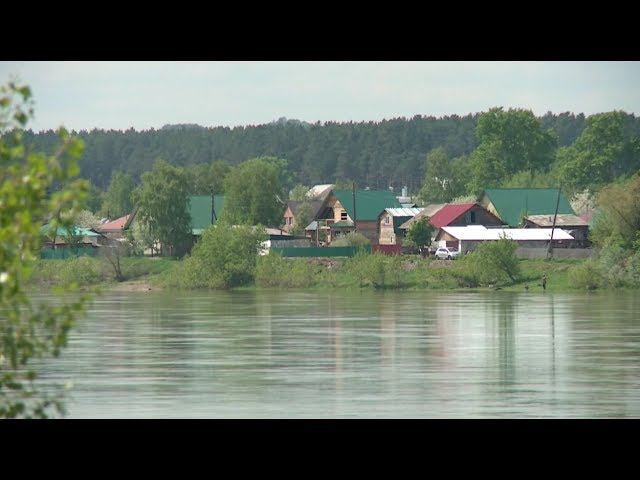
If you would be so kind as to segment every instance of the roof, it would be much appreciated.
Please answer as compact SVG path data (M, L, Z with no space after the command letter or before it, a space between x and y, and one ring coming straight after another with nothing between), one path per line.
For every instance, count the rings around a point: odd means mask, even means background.
M522 217L528 215L546 215L555 213L558 196L558 188L534 188L530 189L522 188L514 188L512 189L486 189L483 193L487 195L502 220L511 226L516 226L521 224ZM576 215L571 206L564 196L560 193L560 198L558 206L558 213Z
M315 220L314 220L306 227L305 228L306 231L313 231L317 230L318 226L318 222Z
M316 217L323 204L322 200L311 200L306 202L311 206L311 213L312 217ZM292 212L294 216L298 214L299 208L306 201L300 201L288 200L287 205Z
M125 229L129 226L130 220L132 220L135 215L135 212L108 222L106 222L98 226L95 230L101 232L108 232L121 231Z
M475 206L477 203L464 203L462 204L450 204L446 205L437 211L430 219L430 223L435 227L440 228L448 225Z
M551 232L553 229L553 240L571 240L574 238L567 232L558 228L554 229L548 228L489 228L479 225L473 225L469 226L464 226L442 227L442 230L459 240L498 240L504 237L519 241L534 240L550 240Z
M311 199L315 199L322 200L328 195L330 191L334 186L334 184L323 184L321 185L316 185L310 188L306 195Z
M422 208L413 208L401 207L399 208L387 208L384 210L393 217L413 217L419 213L424 209Z
M353 190L333 190L333 194L340 202L345 209L350 217L359 221L376 220L381 212L390 207L401 208L401 205L391 191L387 190L356 190L356 214L354 217L353 200Z
M58 226L55 232L54 232L50 224L48 223L43 225L40 230L42 234L52 239L55 233L55 236L66 237L70 235L68 229L63 226ZM81 237L98 237L102 235L91 229L74 226L72 229L72 236Z
M412 224L417 221L426 216L430 218L447 204L430 204L425 206L421 212L398 227L402 229L407 229L411 228Z
M556 218L556 227L561 227L565 226L569 227L584 226L588 226L588 222L576 215L570 214L558 214ZM554 214L550 214L548 215L530 215L526 217L526 219L537 225L544 227L553 227Z
M211 225L216 223L216 220L220 218L224 207L224 195L214 195L215 219L212 213L212 208L211 195L196 195L189 197L189 212L191 216L191 226L193 235L201 235L203 230Z

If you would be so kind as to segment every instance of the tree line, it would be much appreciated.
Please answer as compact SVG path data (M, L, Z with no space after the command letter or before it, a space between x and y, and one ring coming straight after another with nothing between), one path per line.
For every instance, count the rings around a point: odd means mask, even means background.
M442 147L448 158L453 159L470 155L482 143L477 134L480 118L485 114L471 114L464 116L453 115L441 117L418 116L385 120L378 122L318 122L313 124L292 120L284 120L262 125L205 128L195 125L175 125L141 131L97 130L72 132L84 141L85 149L81 164L81 175L103 191L107 188L114 170L129 174L137 184L143 173L150 170L157 159L162 158L177 167L194 167L220 160L234 166L250 158L270 156L286 159L295 182L305 184L332 183L345 178L371 188L387 188L392 185L397 191L406 184L412 193L420 189L426 169L425 155L435 148ZM573 144L585 128L587 121L585 115L566 112L559 114L548 113L541 117L529 116L546 132L552 132L557 147L566 147ZM24 139L38 151L51 151L57 140L53 131L35 132L27 131ZM640 133L640 123L635 115L625 115L635 134ZM545 161L544 155L534 160Z

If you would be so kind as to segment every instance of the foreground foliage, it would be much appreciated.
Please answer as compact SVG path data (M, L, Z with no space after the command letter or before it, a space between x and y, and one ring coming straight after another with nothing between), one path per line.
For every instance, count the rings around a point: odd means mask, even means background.
M82 151L82 142L70 136L62 129L58 131L60 146L52 157L29 151L24 147L23 128L31 115L31 93L28 87L12 83L0 89L0 417L34 417L41 418L64 413L63 392L55 394L37 386L37 372L32 366L33 360L59 355L66 344L68 334L89 298L82 296L73 302L54 305L43 304L33 305L24 289L40 250L40 225L48 220L53 229L60 227L71 228L73 215L81 211L88 186L87 181L71 179L79 173L78 158ZM70 216L62 217L60 212L66 212Z

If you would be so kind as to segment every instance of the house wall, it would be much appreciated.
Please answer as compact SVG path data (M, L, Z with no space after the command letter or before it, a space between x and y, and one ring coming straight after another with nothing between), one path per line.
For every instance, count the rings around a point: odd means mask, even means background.
M333 209L333 218L334 222L338 222L344 219L342 215L343 213L347 213L346 220L352 221L348 214L346 210L341 204L339 200L332 195L327 201L326 207Z
M295 219L294 215L289 206L288 205L283 216L284 218L284 225L282 229L284 231L289 232L294 228L295 224Z
M381 214L379 222L379 239L378 243L381 245L394 245L399 244L397 237L394 231L393 217L386 211Z
M485 193L478 203L484 208L499 218L500 217L494 205L490 201L487 195Z
M476 205L447 225L448 226L484 225L485 226L500 226L504 224L502 222L495 213L489 211L480 205ZM475 219L472 218L475 214ZM471 215L473 211L473 215Z
M379 242L378 223L377 219L372 221L357 221L357 231L365 236L369 240L372 245L377 245Z

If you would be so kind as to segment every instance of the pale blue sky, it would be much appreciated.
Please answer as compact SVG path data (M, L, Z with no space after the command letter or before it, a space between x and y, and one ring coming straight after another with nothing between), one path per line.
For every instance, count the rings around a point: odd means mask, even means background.
M0 62L0 82L5 83L13 74L31 86L35 100L35 120L29 125L35 130L54 128L63 125L70 129L138 129L159 128L168 123L195 123L205 126L234 126L266 123L284 117L310 121L375 121L399 116L465 114L483 111L495 106L528 108L538 115L568 111L589 114L617 109L640 114L640 62L265 62Z

